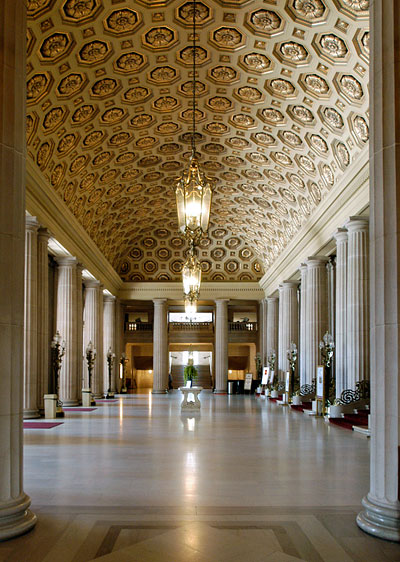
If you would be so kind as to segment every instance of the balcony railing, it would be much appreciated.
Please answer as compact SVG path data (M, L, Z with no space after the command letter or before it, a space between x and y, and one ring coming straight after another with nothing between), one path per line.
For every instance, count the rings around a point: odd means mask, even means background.
M197 331L206 332L213 332L213 322L169 322L169 331L182 332L199 332Z
M258 323L256 322L229 322L229 331L248 332L248 331L252 332L256 332L258 329Z
M145 332L151 332L153 329L153 324L151 323L139 322L125 322L125 331L128 332L134 332L138 331Z

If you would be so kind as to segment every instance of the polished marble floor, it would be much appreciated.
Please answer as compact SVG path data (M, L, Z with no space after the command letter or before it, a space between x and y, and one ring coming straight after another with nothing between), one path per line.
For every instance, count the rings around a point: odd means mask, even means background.
M88 562L92 560L108 562L237 562L280 561L375 562L400 561L400 546L367 536L356 527L355 518L361 499L368 491L369 469L369 441L362 436L270 402L247 396L214 396L208 392L201 393L201 414L180 414L180 392L176 391L166 396L144 393L120 397L116 403L102 403L92 412L68 412L63 425L47 430L25 429L24 489L32 498L32 508L40 519L34 531L20 538L0 544L0 562Z

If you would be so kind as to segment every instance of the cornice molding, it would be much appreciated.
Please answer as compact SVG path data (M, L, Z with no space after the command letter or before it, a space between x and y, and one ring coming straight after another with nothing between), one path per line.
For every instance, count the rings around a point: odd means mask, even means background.
M338 184L320 204L309 219L302 226L296 235L260 281L260 285L267 296L277 291L279 283L294 276L300 265L307 257L319 254L333 237L335 231L346 223L349 218L364 210L369 205L369 153L366 149L357 159Z
M121 300L146 300L151 301L158 298L165 298L172 300L183 301L182 283L178 282L125 282L118 295ZM201 286L200 301L227 299L254 300L261 300L265 295L257 282L203 282Z
M29 213L35 216L41 225L47 228L56 239L74 256L112 293L116 295L123 283L119 276L88 234L55 192L49 188L36 168L33 162L28 158L26 168L26 206Z

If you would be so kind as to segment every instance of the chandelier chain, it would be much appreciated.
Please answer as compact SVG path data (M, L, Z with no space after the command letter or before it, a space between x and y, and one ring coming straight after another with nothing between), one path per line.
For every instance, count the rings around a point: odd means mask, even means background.
M195 156L196 152L195 142L196 124L196 114L195 116L196 108L196 97L195 93L196 85L196 0L193 0L193 35L192 37L193 41L192 56L193 60L192 69L192 104L193 108L192 115L192 155Z

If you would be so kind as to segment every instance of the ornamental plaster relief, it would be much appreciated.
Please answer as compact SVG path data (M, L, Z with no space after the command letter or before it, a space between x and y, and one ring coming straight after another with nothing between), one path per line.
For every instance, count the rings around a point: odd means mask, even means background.
M177 281L185 248L173 246L178 238L173 183L187 164L190 150L193 110L191 106L193 55L197 63L196 88L197 152L204 169L218 180L213 202L210 231L224 230L222 238L213 238L202 259L204 280L258 280L276 261L330 192L340 191L346 172L361 159L369 140L367 67L369 54L368 0L285 0L261 7L249 0L222 0L216 3L196 2L197 48L190 47L193 3L180 0L140 1L133 7L127 2L112 5L99 0L74 1L28 0L27 67L27 133L28 155L46 184L69 210L123 280ZM156 241L154 248L145 248L142 242L150 237ZM228 248L228 240L242 240L240 248ZM132 257L133 249L144 251L140 258ZM241 250L252 252L246 261Z

